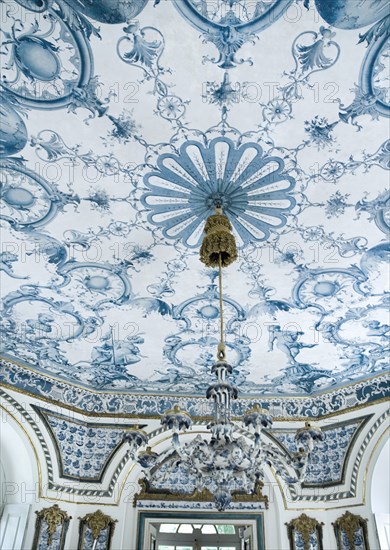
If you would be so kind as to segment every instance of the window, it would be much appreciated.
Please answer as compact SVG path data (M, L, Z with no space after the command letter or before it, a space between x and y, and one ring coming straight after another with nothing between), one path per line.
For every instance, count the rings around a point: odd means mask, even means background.
M204 534L216 534L216 531L214 525L206 524L201 528L201 532ZM205 549L208 550L208 548Z
M179 526L179 524L171 524L165 523L167 524L161 524L160 527L159 531L162 533L176 533ZM169 550L171 549L167 547L167 550ZM173 550L175 549L172 546ZM165 547L164 549L161 550L165 550Z
M217 525L214 527L216 527L218 534L234 535L235 533L235 529L234 525Z
M193 528L191 524L181 524L178 530L178 533L191 533L193 532Z

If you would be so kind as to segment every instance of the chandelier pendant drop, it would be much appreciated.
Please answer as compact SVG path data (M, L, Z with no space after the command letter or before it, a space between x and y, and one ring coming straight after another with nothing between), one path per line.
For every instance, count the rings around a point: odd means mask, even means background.
M205 235L200 252L200 259L207 267L218 268L219 276L219 304L220 338L217 350L217 359L211 370L217 381L209 386L206 393L207 398L213 400L213 418L207 427L210 433L205 438L199 435L187 443L182 443L178 434L192 427L192 420L189 414L177 406L163 414L160 424L173 432L172 439L173 447L178 456L178 463L182 463L196 479L196 484L199 491L206 489L213 494L216 507L219 511L224 511L232 502L232 493L237 492L254 494L259 481L264 478L264 466L272 466L276 474L280 476L289 484L302 483L305 479L308 461L315 442L323 440L323 435L319 427L312 426L309 421L296 432L295 439L298 451L293 453L264 440L264 431L272 426L272 418L268 411L256 404L246 412L240 421L244 425L241 429L232 420L232 401L238 397L238 390L229 381L229 377L232 373L232 367L226 360L226 349L224 335L222 277L222 270L237 259L237 249L230 222L222 212L221 207L217 207L216 212L207 219L205 226ZM143 468L147 477L151 478L157 464L161 462L164 457L152 452L150 448L137 454L137 450L141 444L147 444L143 433L140 437L136 429L128 437L132 455ZM245 435L236 436L238 431Z

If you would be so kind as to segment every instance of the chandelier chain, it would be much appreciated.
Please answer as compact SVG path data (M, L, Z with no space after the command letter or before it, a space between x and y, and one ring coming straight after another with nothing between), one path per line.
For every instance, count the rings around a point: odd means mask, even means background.
M225 350L224 326L223 309L223 297L222 274L222 257L219 253L219 297L220 319L220 343L218 347L218 351L217 356L219 360L224 359L226 355Z
M217 361L210 370L217 380L206 389L206 397L214 401L213 420L206 426L210 431L210 438L195 437L190 443L183 443L179 437L180 432L191 428L192 422L190 414L177 405L162 415L161 422L166 429L172 430L172 444L181 464L194 475L197 491L210 490L213 494L217 510L222 511L230 506L235 491L253 494L264 476L264 467L272 465L277 475L281 476L288 485L303 482L306 477L309 458L316 442L325 440L320 428L307 421L304 427L296 431L295 438L297 450L293 452L285 452L280 448L264 440L263 431L272 428L272 418L268 410L256 403L241 417L241 421L246 428L254 433L254 441L249 441L242 435L236 434L236 427L232 420L232 400L237 398L238 390L229 379L233 372L233 368L226 360L226 353L223 310L222 268L228 266L237 259L237 248L231 225L226 215L222 213L221 205L217 205L215 214L208 217L205 226L205 233L200 252L200 259L207 267L218 268L219 290L219 310L220 336L217 353ZM171 447L165 454L159 455L147 447L145 451L136 451L147 443L148 437L146 433L139 429L134 428L125 436L130 445L132 455L147 473L148 479L152 479L158 467L172 452ZM215 290L213 285L213 299Z

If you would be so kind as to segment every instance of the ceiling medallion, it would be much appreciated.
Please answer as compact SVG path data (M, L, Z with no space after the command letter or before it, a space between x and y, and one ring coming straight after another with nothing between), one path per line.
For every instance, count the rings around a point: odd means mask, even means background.
M224 334L222 279L222 269L235 261L237 257L237 249L230 222L219 205L214 214L208 218L205 227L205 233L200 252L200 259L208 267L217 268L219 275L219 299L220 339L217 351L217 360L211 369L216 378L216 382L210 385L206 393L207 398L213 400L213 419L207 426L210 432L209 436L203 437L199 435L187 444L180 441L179 433L191 428L192 420L189 414L177 406L163 414L161 424L167 429L172 430L172 445L178 456L178 461L186 465L196 478L198 491L209 490L213 496L216 507L219 511L223 511L231 504L233 491L243 491L248 494L252 494L264 476L264 466L271 466L289 484L302 483L305 479L308 461L315 442L325 439L321 429L306 422L304 427L296 431L295 439L298 451L293 453L265 442L263 436L263 430L272 427L272 418L268 411L256 404L242 417L241 421L246 429L253 433L254 437L235 436L235 432L240 431L232 419L232 400L237 398L238 390L228 381L233 369L227 362ZM131 447L132 455L144 469L147 479L151 477L156 466L172 451L159 455L151 451L149 447L145 451L137 453L139 447L146 444L147 435L134 428L126 437Z
M194 248L199 246L202 236L204 222L213 212L217 204L221 205L224 211L228 215L236 235L239 248L250 242L266 241L272 232L281 228L287 223L287 216L297 203L291 194L295 185L294 177L286 173L283 159L275 156L267 156L260 145L253 142L237 145L231 139L224 137L218 137L205 144L193 140L185 142L176 153L167 153L159 156L155 170L145 175L144 180L147 191L141 198L143 205L149 210L148 221L152 224L162 228L163 235L169 239L180 239L187 247Z

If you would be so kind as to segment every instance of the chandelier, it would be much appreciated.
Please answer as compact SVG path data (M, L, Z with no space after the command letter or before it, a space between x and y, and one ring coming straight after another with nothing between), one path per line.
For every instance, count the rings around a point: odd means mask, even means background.
M238 397L238 390L229 381L229 377L232 373L232 367L226 360L226 349L224 337L222 270L237 259L237 249L230 222L222 212L221 207L217 207L216 212L207 219L204 231L205 235L200 252L200 259L207 267L218 268L219 278L219 307L220 339L217 350L217 359L211 370L217 380L207 388L206 397L213 400L213 419L208 425L209 434L207 438L199 435L186 444L180 441L180 432L184 432L193 426L190 414L176 406L162 415L161 424L167 429L172 430L172 445L178 456L178 463L182 463L196 479L196 488L200 491L207 489L213 494L216 508L222 512L230 505L233 491L255 493L257 484L264 478L264 467L268 465L288 484L295 484L304 482L307 472L308 461L316 441L323 441L321 429L308 422L295 433L296 453L264 441L264 430L271 427L273 421L269 411L256 404L246 412L240 420L246 430L246 437L236 435L239 431L244 432L232 419L232 401ZM139 452L139 448L147 443L147 434L136 428L127 433L126 438L130 446L132 456L142 467L146 476L150 478L155 466L162 461L163 457L153 452L149 446L143 451Z

